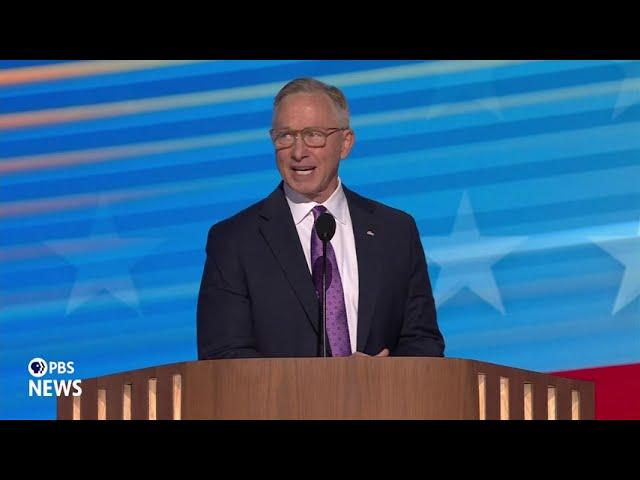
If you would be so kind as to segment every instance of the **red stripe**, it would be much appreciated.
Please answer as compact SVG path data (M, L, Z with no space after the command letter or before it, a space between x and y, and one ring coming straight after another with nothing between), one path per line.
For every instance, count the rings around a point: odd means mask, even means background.
M594 381L595 385L595 418L601 420L640 420L640 363L635 364L612 366L566 371L552 372L549 374L573 379Z

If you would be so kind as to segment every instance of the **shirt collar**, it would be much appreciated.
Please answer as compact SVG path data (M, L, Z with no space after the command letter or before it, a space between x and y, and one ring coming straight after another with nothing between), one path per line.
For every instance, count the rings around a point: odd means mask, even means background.
M294 221L296 225L305 219L316 205L324 205L340 224L346 225L348 217L348 206L340 178L338 178L338 185L336 189L328 199L321 204L310 200L292 189L284 181L284 190L287 202L289 205Z

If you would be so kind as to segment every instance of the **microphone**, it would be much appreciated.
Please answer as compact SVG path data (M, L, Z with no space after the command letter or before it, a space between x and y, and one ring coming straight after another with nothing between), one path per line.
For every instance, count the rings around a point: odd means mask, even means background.
M321 331L323 358L327 356L326 341L326 292L327 288L326 283L326 255L327 243L331 240L335 233L336 227L336 223L334 217L330 214L326 212L319 215L315 223L315 229L318 236L323 244L322 279L322 333Z

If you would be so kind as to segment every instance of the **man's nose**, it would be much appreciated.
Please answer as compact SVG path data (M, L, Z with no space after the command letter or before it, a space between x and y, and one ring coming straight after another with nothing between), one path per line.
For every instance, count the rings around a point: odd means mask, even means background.
M291 151L292 158L295 160L301 160L305 156L306 150L306 146L302 138L301 134L299 134L294 137L294 142Z

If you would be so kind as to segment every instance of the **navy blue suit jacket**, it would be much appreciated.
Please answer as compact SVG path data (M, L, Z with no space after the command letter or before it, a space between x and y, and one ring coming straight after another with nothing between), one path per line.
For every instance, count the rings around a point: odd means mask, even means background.
M320 306L295 225L281 183L270 196L236 215L213 226L209 231L206 260L199 294L197 314L198 359L268 357L311 357L320 355ZM415 221L408 214L360 196L344 187L354 231L359 280L357 336L357 350L373 356L386 347L395 356L444 356L444 341L437 324L435 307L424 254Z

